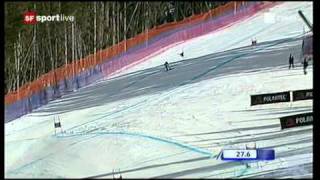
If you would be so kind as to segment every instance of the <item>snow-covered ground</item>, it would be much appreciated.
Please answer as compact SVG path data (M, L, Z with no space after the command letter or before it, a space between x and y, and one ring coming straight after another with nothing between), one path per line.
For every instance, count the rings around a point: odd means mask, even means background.
M264 25L262 13L224 30L191 40L175 47L115 77L85 88L54 101L18 119L5 124L5 177L49 177L74 178L93 177L112 178L112 170L121 171L123 178L155 177L162 178L219 178L242 177L312 177L312 146L312 126L308 126L281 130L279 117L299 113L312 111L312 100L254 106L250 106L250 95L255 94L312 88L312 65L308 69L308 74L304 75L299 59L301 52L301 39L295 37L301 35L303 23L298 17L297 10L301 9L312 22L312 2L285 2L268 11L287 17L297 17L295 21L278 23L268 26ZM222 148L231 147L243 147L250 142L256 142L258 148L266 147L275 149L276 157L274 161L251 163L250 169L239 162L226 162L216 158ZM53 118L58 115L61 119L63 134L54 135ZM245 40L244 36L253 35L262 43L255 47L234 48L249 45L251 36ZM163 61L161 57L171 58L173 70L166 72L162 66ZM296 69L288 70L288 56L291 52L296 58ZM187 60L180 61L177 53L182 46Z

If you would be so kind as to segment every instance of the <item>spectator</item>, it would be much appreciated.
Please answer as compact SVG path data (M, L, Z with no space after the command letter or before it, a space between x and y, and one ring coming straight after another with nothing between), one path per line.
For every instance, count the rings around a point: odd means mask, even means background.
M307 59L305 56L303 63L303 68L305 76L307 73L306 68L307 70L308 63Z
M292 54L290 54L289 59L289 70L291 67L294 68L294 56L293 58Z

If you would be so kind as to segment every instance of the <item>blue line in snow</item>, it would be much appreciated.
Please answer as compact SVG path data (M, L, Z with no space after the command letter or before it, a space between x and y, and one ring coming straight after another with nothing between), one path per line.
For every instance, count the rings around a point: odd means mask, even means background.
M214 157L212 152L196 147L189 145L188 145L171 140L153 136L143 134L139 133L125 132L118 131L120 132L101 132L83 133L79 133L68 136L66 136L67 137L83 135L90 135L94 134L105 135L125 135L129 136L140 137L150 139L155 141L162 142L174 145L182 148L187 149L191 151L199 153L207 156ZM61 138L65 137L65 136L59 136L57 137Z

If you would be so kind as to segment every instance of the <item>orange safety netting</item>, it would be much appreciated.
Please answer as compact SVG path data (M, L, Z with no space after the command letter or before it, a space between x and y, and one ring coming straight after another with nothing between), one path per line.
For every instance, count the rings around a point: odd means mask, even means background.
M223 14L225 12L232 10L237 10L241 6L246 5L247 2L243 1L238 1L236 2L230 2L224 5L220 6L205 13L194 15L183 20L176 22L172 22L160 25L141 33L134 37L121 42L113 46L97 52L79 60L74 61L71 63L58 68L47 73L42 75L37 79L29 83L25 84L16 91L10 92L5 95L5 104L7 105L30 96L33 94L38 92L44 88L54 85L59 82L59 81L73 76L96 65L109 60L113 57L120 54L124 52L128 49L132 47L136 46L147 41L152 38L160 34L177 28L202 22L213 17Z

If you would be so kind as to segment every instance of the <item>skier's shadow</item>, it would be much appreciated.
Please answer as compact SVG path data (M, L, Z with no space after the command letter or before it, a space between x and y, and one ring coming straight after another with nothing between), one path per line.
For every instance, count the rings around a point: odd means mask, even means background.
M164 69L159 70L162 72L164 72L162 71L166 72L170 71L176 68L172 67L170 67L168 70Z

